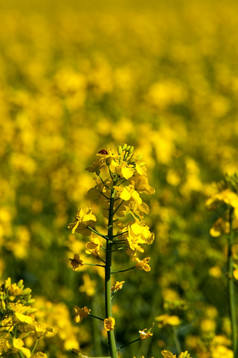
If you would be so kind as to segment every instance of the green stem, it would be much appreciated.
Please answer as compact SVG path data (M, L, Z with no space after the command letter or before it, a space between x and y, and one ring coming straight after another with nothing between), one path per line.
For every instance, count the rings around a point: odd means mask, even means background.
M99 320L104 321L104 319L95 315L94 315L90 313L89 316L90 317L95 318Z
M93 232L97 235L104 238L104 239L108 239L107 236L102 234L95 229L91 228L93 227L87 226L88 229Z
M237 358L237 323L236 319L235 300L234 282L233 275L233 263L232 248L234 241L234 232L232 228L232 224L234 208L230 208L229 215L230 233L228 239L228 258L227 262L228 278L228 290L229 304L230 314L232 333L232 345L234 354L234 358Z
M31 353L33 354L38 344L39 340L39 338L37 338Z
M128 230L125 231L118 234L115 234L114 237L117 237L125 234L128 233Z
M137 267L135 266L125 269L116 271L112 271L111 274L114 274L128 271L133 269Z
M105 308L106 318L112 317L112 312L111 289L111 267L112 257L113 235L113 209L114 205L115 189L113 188L112 187L111 192L109 207L108 228L108 236L107 234L108 239L106 245L106 252L105 275ZM117 358L117 352L115 338L114 330L111 330L107 332L108 338L108 342L110 354L112 358Z
M178 354L180 354L182 350L181 351L181 346L178 338L177 329L174 327L172 327L173 337L176 349Z
M113 216L115 214L124 202L124 200L121 201L121 202L115 210L114 209Z
M83 265L94 266L103 267L104 269L105 265L97 264L87 263L83 263Z
M92 323L93 327L93 333L95 349L95 355L98 356L102 356L103 354L102 347L102 343L100 335L98 333L101 329L101 321L103 321L103 318L96 316L90 313L89 316L90 317L95 318ZM98 297L99 296L94 295L93 298L93 306L96 311L98 311L100 303Z
M138 338L134 340L129 342L128 343L124 345L119 347L118 350L118 351L130 345L131 344L132 344L141 340L142 339Z

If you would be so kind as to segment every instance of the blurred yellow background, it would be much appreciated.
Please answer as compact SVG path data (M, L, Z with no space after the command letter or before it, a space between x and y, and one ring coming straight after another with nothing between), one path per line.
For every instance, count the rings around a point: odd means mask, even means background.
M188 313L182 313L185 329L180 332L182 342L199 357L209 357L201 354L201 346L197 343L206 321L207 307L211 306L221 314L216 334L229 334L224 323L226 317L224 283L219 278L224 263L223 242L209 238L209 229L212 220L205 208L205 200L214 190L212 182L219 180L226 173L237 171L238 105L238 2L233 0L131 1L30 1L10 0L0 2L0 202L0 264L2 280L9 276L16 280L21 278L42 299L64 306L58 309L64 311L76 304L85 304L99 295L95 287L102 285L95 273L77 274L71 271L68 259L77 250L84 250L84 242L73 243L67 228L78 208L88 205L87 191L94 184L93 177L85 170L100 149L114 148L123 143L134 145L137 153L144 156L151 184L156 188L156 196L149 202L151 213L148 222L157 237L154 246L149 253L153 267L151 274L139 273L137 277L128 276L128 286L122 294L118 309L123 325L117 330L122 344L138 330L150 325L155 316L163 313L165 300L186 300L190 305ZM167 333L160 332L145 348L130 348L122 356L131 358L137 349L139 354L156 355L160 349L173 347L173 343L167 339ZM99 342L95 351L89 334L80 326L79 342L90 352L100 352ZM50 357L64 357L62 350L70 348L66 338L61 338L65 345L52 351ZM128 317L128 305L136 294L135 306ZM197 306L204 321L197 320ZM218 292L216 298L212 300L214 289ZM96 328L91 324L91 336Z

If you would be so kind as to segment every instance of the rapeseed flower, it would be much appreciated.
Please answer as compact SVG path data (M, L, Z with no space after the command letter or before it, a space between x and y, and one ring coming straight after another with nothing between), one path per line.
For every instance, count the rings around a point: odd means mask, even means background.
M164 358L177 358L177 356L172 353L172 352L165 350L164 350L160 353L162 354ZM182 352L178 355L178 358L192 358L188 352L189 351L184 351L186 352Z
M206 205L208 209L215 210L219 210L220 215L210 230L210 236L217 237L223 234L229 234L231 230L231 224L232 226L232 230L238 229L238 176L235 174L230 176L225 176L224 180L218 184L218 191L214 194L207 200Z
M136 222L131 225L127 227L128 233L126 239L128 243L129 247L132 251L133 252L139 251L140 252L144 252L144 250L140 245L146 244L149 245L153 243L154 239L154 234L150 232L149 227L140 222Z
M141 260L137 257L134 257L133 259L136 263L135 267L140 270L145 270L143 271L147 272L151 271L151 268L148 263L150 261L150 257L147 257Z
M85 306L81 308L77 306L73 306L75 307L73 308L75 317L74 318L75 323L79 323L90 314L91 310L92 309L90 309L86 306Z
M72 234L76 233L75 232L79 233L83 235L87 235L90 231L89 231L88 227L94 227L95 225L96 219L95 215L92 214L92 209L90 208L88 208L84 210L82 209L79 210L75 217L75 221L74 222L69 224L68 227L68 228L72 230Z
M111 291L113 294L117 292L117 291L122 289L123 285L125 282L126 281L116 281L112 287L111 286Z
M100 256L99 255L102 244L101 239L95 236L96 235L91 235L91 241L86 243L85 247L86 249L85 253L90 254L96 257Z
M19 351L23 353L23 354L26 358L30 358L31 356L31 351L27 348L24 347L24 343L23 340L18 338L19 339L13 338L12 346L13 348L13 352L19 352Z
M104 320L104 328L107 332L108 331L114 330L115 323L115 319L113 317L109 317L105 319Z
M174 326L178 326L180 324L180 320L178 316L174 315L165 314L163 315L158 316L154 319L158 322L159 329L160 328L166 325Z
M78 254L74 254L74 258L72 259L68 259L71 261L71 265L74 271L80 266L83 266L83 262L80 258Z
M146 327L144 330L140 330L139 332L141 341L142 340L144 340L154 335L153 334L149 329L148 332Z

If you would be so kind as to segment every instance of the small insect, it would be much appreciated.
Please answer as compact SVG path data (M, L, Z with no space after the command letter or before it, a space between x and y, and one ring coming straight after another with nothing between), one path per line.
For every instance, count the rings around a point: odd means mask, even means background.
M103 149L98 152L98 153L106 155L108 154L107 150Z

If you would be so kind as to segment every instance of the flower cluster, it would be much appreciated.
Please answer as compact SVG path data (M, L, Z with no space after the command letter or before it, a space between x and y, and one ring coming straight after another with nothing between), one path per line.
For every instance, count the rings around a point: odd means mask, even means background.
M142 200L141 193L153 194L154 190L149 184L145 164L142 160L142 156L135 156L134 152L134 148L125 144L124 146L118 148L116 153L115 151L102 149L97 154L97 160L86 169L96 174L96 183L94 187L89 190L89 197L93 200L99 202L104 209L105 214L109 210L111 190L113 189L113 200L112 213L115 219L114 232L114 243L123 245L127 248L127 252L136 263L135 267L146 272L150 271L149 258L139 259L138 254L144 252L143 244L151 245L154 240L154 234L150 232L149 228L144 221L144 215L149 213L148 205ZM90 207L85 210L80 209L77 214L73 223L69 224L68 228L71 229L73 234L78 233L86 236L90 236L90 241L86 245L86 252L99 258L102 245L100 238L101 236L95 228L96 218ZM77 255L71 262L73 267L77 267L82 264Z
M177 356L171 352L166 350L164 350L161 352L164 358L177 358ZM186 352L181 352L178 356L178 358L191 358L190 353L189 355L188 351L184 351Z
M223 181L218 184L218 192L216 193L207 200L206 204L209 209L219 211L220 215L215 222L210 231L211 236L216 237L220 236L222 234L229 234L231 231L231 229L238 229L238 175L236 174L230 176L226 176Z
M37 310L31 307L31 305L34 301L31 296L31 290L28 288L24 288L23 281L21 280L17 283L11 283L11 279L9 278L1 285L0 294L0 330L1 334L0 345L0 355L20 352L27 358L33 357L36 346L40 338L48 335L50 336L55 334L53 328L46 327L36 321L34 314ZM35 344L32 350L25 346L24 339L28 336L35 338ZM45 354L41 352L37 352L36 357L45 357Z

